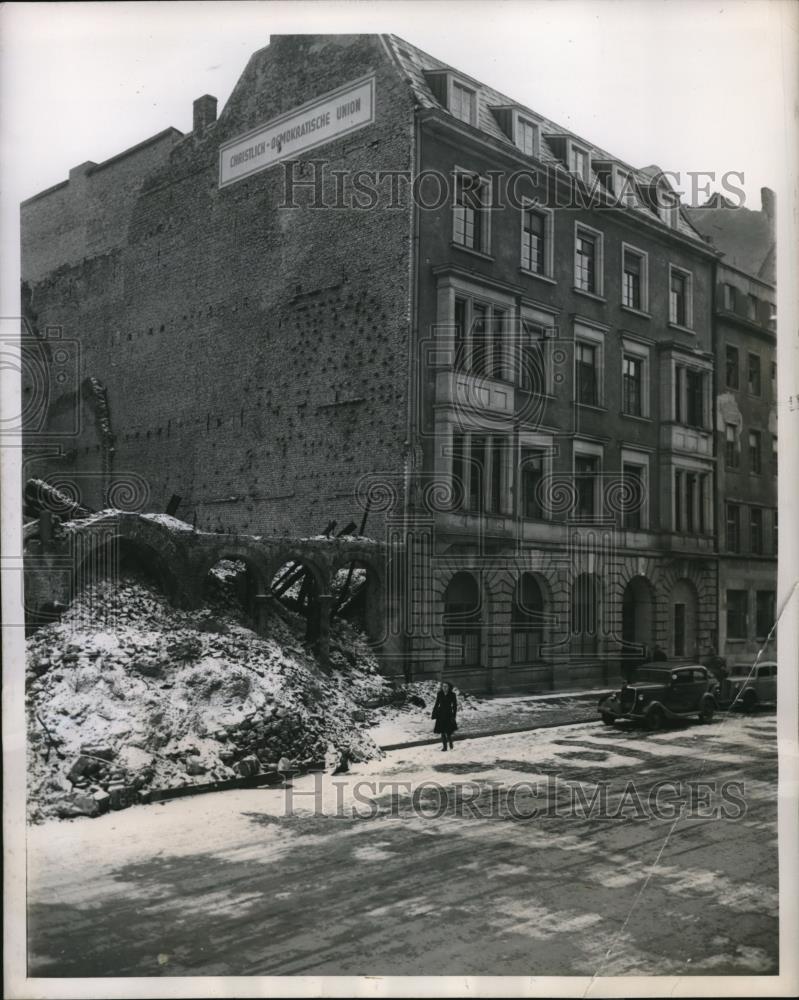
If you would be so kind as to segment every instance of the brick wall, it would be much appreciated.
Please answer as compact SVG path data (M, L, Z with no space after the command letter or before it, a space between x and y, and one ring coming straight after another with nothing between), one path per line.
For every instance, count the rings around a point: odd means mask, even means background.
M25 474L75 474L86 503L104 503L100 439L87 403L86 379L93 377L105 387L115 444L112 478L143 480L149 509L162 509L173 492L184 498L180 516L197 515L198 527L261 533L318 533L329 518L360 519L353 489L362 474L401 468L406 435L410 214L406 206L360 213L308 208L282 208L284 171L279 165L219 190L217 178L219 145L325 92L372 72L376 74L376 123L310 152L306 158L328 159L330 169L410 169L412 108L409 92L375 36L285 36L253 55L216 124L177 140L170 133L148 153L120 159L99 171L90 169L23 207L23 276L31 285L40 330L55 324L81 344L79 384L56 391L52 411L78 406L83 425L63 459L35 461ZM84 227L74 223L89 205Z

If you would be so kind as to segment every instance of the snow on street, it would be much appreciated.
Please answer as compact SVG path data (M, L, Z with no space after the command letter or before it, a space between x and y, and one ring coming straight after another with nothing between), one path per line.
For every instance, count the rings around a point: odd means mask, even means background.
M355 767L350 775L298 777L291 789L239 790L132 808L91 820L50 821L28 829L29 963L32 976L379 974L677 975L774 974L777 970L776 742L774 716L730 717L707 726L688 725L653 734L588 724L470 740L443 754L436 746L413 747ZM619 814L626 782L645 803L657 782L673 782L672 790L694 780L743 782L737 805L726 819L695 807L682 817ZM587 797L606 781L612 808L602 817L556 808L569 788L579 787Z

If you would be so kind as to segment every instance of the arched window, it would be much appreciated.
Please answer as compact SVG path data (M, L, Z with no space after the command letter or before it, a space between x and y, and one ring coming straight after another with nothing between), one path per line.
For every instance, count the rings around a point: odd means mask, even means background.
M514 592L511 615L512 663L529 663L541 659L540 649L544 639L544 627L545 619L543 594L534 576L529 573L523 573L517 582Z
M480 665L481 641L480 596L478 584L471 574L462 571L455 574L447 586L444 597L444 612L443 623L446 646L445 655L445 662L448 667L459 667L476 666Z
M596 575L587 573L578 575L573 584L572 591L571 616L572 650L576 655L594 655L598 652L599 640L599 587Z

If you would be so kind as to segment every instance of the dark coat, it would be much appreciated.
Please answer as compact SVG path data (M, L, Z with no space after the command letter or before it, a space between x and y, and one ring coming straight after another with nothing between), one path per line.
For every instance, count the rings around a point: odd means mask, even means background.
M457 714L457 700L454 691L450 690L446 695L442 690L438 692L436 700L431 717L436 720L434 732L440 734L449 734L457 730L456 718Z

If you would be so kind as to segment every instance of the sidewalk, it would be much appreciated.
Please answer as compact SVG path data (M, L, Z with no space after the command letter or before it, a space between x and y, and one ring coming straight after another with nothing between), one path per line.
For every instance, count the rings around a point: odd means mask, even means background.
M459 710L457 739L461 740L531 730L576 722L594 721L598 718L596 707L598 699L611 689L605 687L566 692L549 692L545 694L488 697L474 702L463 702ZM390 710L381 721L371 729L371 735L383 750L403 749L412 746L432 745L440 741L433 733L434 722L430 717L432 705L423 708L410 708Z

